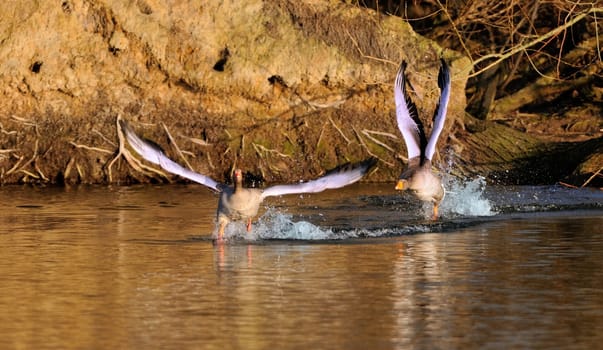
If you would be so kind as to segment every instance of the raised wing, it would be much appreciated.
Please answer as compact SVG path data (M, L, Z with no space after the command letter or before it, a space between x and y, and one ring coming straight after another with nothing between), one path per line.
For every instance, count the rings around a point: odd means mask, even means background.
M432 132L425 150L425 157L430 160L431 160L435 152L437 141L445 123L447 108L450 96L451 84L450 70L444 59L441 59L441 65L438 77L438 85L441 91L441 94L439 102L434 114L434 120Z
M140 138L130 127L125 121L121 120L119 122L122 131L131 147L142 157L146 160L150 162L158 165L165 170L171 173L176 174L188 179L206 186L216 191L222 191L222 185L209 177L195 172L185 168L168 158L163 152L158 145L151 141Z
M422 156L422 150L427 142L421 121L419 119L416 106L408 95L405 86L405 76L406 62L402 61L396 76L394 87L394 96L396 107L396 111L397 123L406 144L409 159L420 156Z
M327 189L333 189L340 188L358 181L376 164L377 158L370 158L361 162L350 164L346 164L331 171L316 180L296 184L286 185L278 185L265 188L262 194L262 199L271 196L276 196L289 194L312 193L320 192Z

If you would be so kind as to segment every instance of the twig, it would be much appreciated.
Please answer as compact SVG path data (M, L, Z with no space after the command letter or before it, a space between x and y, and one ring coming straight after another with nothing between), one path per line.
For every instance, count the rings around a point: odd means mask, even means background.
M22 169L20 169L19 172L21 172L33 178L38 179L39 179L39 176L36 175L26 170Z
M68 179L71 171L71 169L75 161L76 160L72 157L71 157L66 166L66 167L64 171L64 176L63 174L64 179Z
M208 165L209 165L211 169L215 169L215 167L212 162L210 155L210 153L206 153L208 161Z
M373 137L369 131L363 128L362 133L372 141L377 144L390 151L394 153L395 153L395 150L386 144L377 139L378 138Z
M254 143L252 143L252 145L254 148L256 152L261 157L261 150L264 154L269 153L273 153L284 158L291 158L291 156L289 155L284 154L278 151L273 149L269 149L262 145Z
M82 169L81 168L79 164L77 163L76 162L76 167L80 181L84 178Z
M363 132L369 133L375 135L379 135L388 137L392 139L396 140L400 139L395 135L390 133L374 130L364 129Z
M341 105L346 102L347 99L343 99L328 103L321 103L315 102L308 100L304 100L307 104L316 110L319 109L324 109L328 108L337 107Z
M34 151L32 157L20 167L19 171L23 170L24 168L33 162L34 162L38 155L38 149L39 141L37 138L34 145Z
M330 122L333 126L346 141L348 145L351 143L351 142L337 125L332 119L329 115L329 120Z
M373 56L365 55L358 43L353 37L347 29L345 29L346 34L348 35L351 40L361 56L361 57L374 60L379 62L391 64L396 65L396 63L392 61L385 59L378 58Z
M322 139L324 131L325 131L326 121L323 125L319 134L318 140L317 140L315 148L318 149L320 143Z
M583 12L564 24L550 31L527 43L512 48L503 53L491 54L483 56L473 62L471 69L475 68L481 62L491 59L497 59L480 70L468 75L468 79L474 77L495 66L501 62L514 55L519 52L557 35L568 28L572 26L590 14L603 13L603 8L592 8L587 11Z
M26 119L19 117L18 117L15 115L11 115L11 118L26 125L31 126L37 126L37 124L36 123Z
M111 145L115 147L117 145L114 142L102 134L100 131L94 129L92 130L95 134L96 133L103 139Z
M597 176L603 171L603 167L602 167L594 173L593 174L581 187L585 187L586 186Z
M558 183L563 186L570 188L577 189L578 187L574 185L559 181Z
M2 123L0 123L0 132L4 133L2 134L10 135L17 134L17 131L6 131L4 128Z
M189 169L192 170L192 168L188 161L184 156L182 152L172 136L169 131L166 125L163 122L161 123L170 141L181 158Z
M125 146L125 138L121 130L119 123L121 117L119 114L116 119L117 137L118 135L119 145L118 154L110 161L107 167L107 174L110 182L112 182L112 167L115 162L122 156L123 156L131 167L149 177L148 172L154 173L164 178L169 182L169 178L161 171L150 167L145 165L139 160L137 158L133 157L129 150ZM76 167L81 178L81 172L78 164Z
M34 164L34 169L37 171L40 176L44 181L48 181L49 180L44 174L39 167L37 163Z
M457 37L467 56L470 60L473 60L470 51L466 45L465 41L462 38L462 36L456 25L452 19L452 17L448 11L447 7L445 6L438 0L437 2L440 7L440 10L444 12L448 19ZM475 65L473 62L473 66Z
M197 138L190 137L181 135L179 136L184 137L189 139L189 141L190 141L201 146L211 146L211 144L204 140Z
M96 147L93 147L81 144L76 144L76 143L72 141L68 142L75 147L78 148L86 149L87 150L100 152L109 154L113 154L114 152L104 149Z
M392 167L394 166L394 164L386 161L376 155L372 152L371 151L362 138L359 132L353 127L352 128L360 144L364 147L368 154L378 159L382 162Z
M18 160L13 167L6 172L5 175L9 175L15 171L19 166L21 162L24 158L24 156L20 156Z

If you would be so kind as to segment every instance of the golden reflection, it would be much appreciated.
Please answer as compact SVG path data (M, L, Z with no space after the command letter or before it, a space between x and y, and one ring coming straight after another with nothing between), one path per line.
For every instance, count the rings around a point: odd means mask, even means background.
M451 348L478 347L494 336L503 343L511 340L525 348L553 346L568 338L593 347L593 330L603 327L603 296L596 292L603 289L603 241L600 217L494 221L488 224L444 233L427 233L399 237L328 242L239 242L215 246L211 243L215 197L204 195L187 186L151 187L119 189L94 188L39 191L0 191L0 248L2 285L0 289L0 347L5 348L150 348L348 348L368 344L383 348ZM545 332L550 341L538 337L538 331Z

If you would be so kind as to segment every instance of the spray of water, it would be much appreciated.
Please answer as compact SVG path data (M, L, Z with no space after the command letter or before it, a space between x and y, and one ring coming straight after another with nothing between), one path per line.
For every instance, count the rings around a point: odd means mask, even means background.
M252 231L248 233L243 222L233 222L226 227L225 240L240 240L253 241L271 239L296 240L332 240L367 237L394 236L404 234L411 234L431 231L440 228L430 224L420 223L396 224L390 227L384 222L385 227L375 228L360 228L334 231L330 228L322 228L304 220L295 221L292 215L270 207L254 224ZM484 177L465 181L449 176L444 178L444 185L447 192L445 198L440 207L441 220L451 219L461 217L491 216L496 214L490 201L484 197L486 183ZM427 217L431 216L431 204L427 203L424 208Z
M258 220L254 225L252 231L247 233L245 228L245 224L241 222L234 222L229 224L226 228L225 235L225 239L229 240L236 239L242 239L250 241L265 239L309 240L317 240L338 239L345 238L329 229L323 229L313 224L306 221L293 221L293 216L289 214L281 212L273 208L269 208Z
M461 180L448 175L443 180L446 190L446 194L440 208L443 217L472 216L491 216L496 214L490 201L484 197L484 193L486 184L485 180L482 176L472 180Z

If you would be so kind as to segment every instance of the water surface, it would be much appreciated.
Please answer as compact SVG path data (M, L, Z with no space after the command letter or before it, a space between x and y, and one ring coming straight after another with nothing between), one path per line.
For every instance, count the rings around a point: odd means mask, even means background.
M258 348L382 349L399 348L596 348L603 342L603 194L597 190L571 190L559 187L487 187L477 181L452 184L442 207L442 218L437 224L426 219L431 208L393 191L389 185L355 185L345 190L271 199L251 235L245 235L242 224L229 227L229 243L220 247L212 244L217 196L197 185L57 188L0 187L0 275L0 348Z

